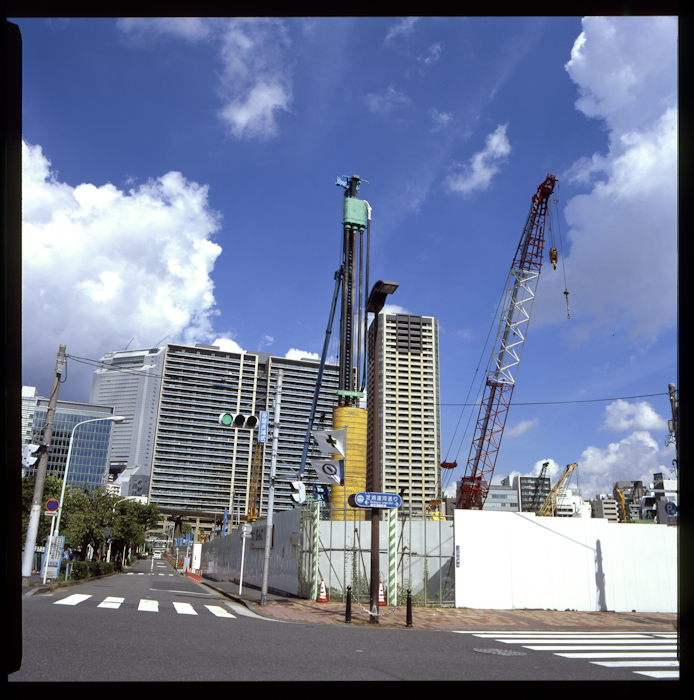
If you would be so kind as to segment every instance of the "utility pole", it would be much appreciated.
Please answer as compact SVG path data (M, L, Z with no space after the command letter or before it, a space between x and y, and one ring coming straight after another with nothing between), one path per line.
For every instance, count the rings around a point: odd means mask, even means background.
M273 429L273 440L271 456L271 466L266 525L262 586L261 591L261 606L264 607L267 601L270 553L272 541L274 498L274 487L278 446L280 408L283 371L279 370L278 375L275 399Z
M61 375L64 369L66 345L60 345L58 354L53 382L42 439L42 449L37 470L34 493L27 532L22 565L22 577L27 578L31 575L38 528L42 507L43 493L47 469L48 451L51 441Z
M670 439L667 443L674 442L676 449L679 444L678 438L679 436L679 415L678 411L679 407L678 403L678 393L675 384L671 383L668 385L672 416L672 420L668 422L670 431Z

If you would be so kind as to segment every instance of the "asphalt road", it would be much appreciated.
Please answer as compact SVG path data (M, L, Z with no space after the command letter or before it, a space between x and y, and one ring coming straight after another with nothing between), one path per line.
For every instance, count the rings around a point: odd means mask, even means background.
M466 634L441 631L302 624L262 618L205 587L178 575L164 559L139 562L126 573L23 599L23 646L21 670L9 675L10 682L35 681L174 681L178 682L227 681L521 680L652 680L625 669L600 667L581 659L567 659L543 650L533 651Z

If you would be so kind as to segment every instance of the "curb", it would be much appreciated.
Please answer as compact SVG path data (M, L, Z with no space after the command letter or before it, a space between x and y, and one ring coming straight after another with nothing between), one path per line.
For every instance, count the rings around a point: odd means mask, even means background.
M251 612L260 616L270 619L275 619L274 617L264 612L262 606L255 603L251 603L245 600L219 588L209 583L203 579L201 583L227 598L237 603L242 605Z
M132 565L120 571L115 571L109 574L105 574L72 581L61 581L57 583L56 590L99 580L108 578L116 575L122 573L131 567ZM29 589L27 593L23 593L21 597L29 597L36 594L51 592L49 585L41 583L35 586L22 585L22 589L26 588Z

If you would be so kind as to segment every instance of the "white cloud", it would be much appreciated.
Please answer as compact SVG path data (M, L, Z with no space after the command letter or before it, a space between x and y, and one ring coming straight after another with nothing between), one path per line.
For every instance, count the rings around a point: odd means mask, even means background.
M404 107L409 105L411 101L405 94L390 85L384 92L379 94L375 93L370 93L364 98L368 108L373 113L387 115L394 109L398 107Z
M166 335L179 342L209 342L215 303L210 274L222 248L211 240L220 226L220 216L208 207L207 187L186 180L180 173L170 172L126 193L109 184L99 186L84 184L74 187L58 181L40 147L23 144L23 366L26 376L52 369L50 360L60 343L65 343L69 354L98 360L104 352L122 348L134 336L133 347L147 347Z
M289 111L292 99L291 61L289 57L290 41L285 25L281 20L272 18L235 18L231 19L213 18L140 18L118 20L117 27L136 44L142 46L151 38L166 36L191 41L211 41L219 47L221 63L219 94L225 105L219 110L219 117L234 137L266 140L278 134L277 115L283 111Z
M653 482L653 474L659 472L667 474L672 471L672 461L675 456L674 447L660 444L646 431L635 431L620 441L611 443L604 449L592 446L585 449L577 461L579 465L579 482L584 500L592 499L597 493L612 494L614 482L621 480L635 481L640 480L646 485Z
M223 78L224 84L223 91L227 104L221 111L221 116L236 138L249 137L267 139L277 134L276 113L280 111L288 111L292 100L289 51L290 41L284 24L278 19L250 19L242 18L229 21L222 38Z
M632 405L626 401L620 399L608 405L605 410L605 420L600 429L612 432L620 432L644 430L653 430L668 431L668 426L667 420L658 415L655 411L647 402L643 401Z
M418 57L418 60L422 62L427 65L431 65L435 63L439 60L443 46L442 42L438 42L429 47L426 55Z
M244 353L245 351L237 342L232 339L228 338L218 338L211 344L219 347L223 351L227 352L240 353Z
M563 213L570 227L564 238L571 245L564 262L571 305L574 340L585 342L607 327L628 327L633 341L642 352L653 344L662 329L675 327L677 302L677 147L678 143L677 84L677 17L592 17L583 19L583 31L575 43L566 70L578 87L577 108L590 118L603 121L608 130L608 152L582 156L561 178L590 187L590 192L569 199ZM533 314L536 320L566 321L565 309L559 301L564 290L563 269L543 275Z
M206 38L211 34L210 21L201 18L185 17L178 18L170 17L162 18L121 18L117 20L117 27L129 38L136 43L144 43L150 41L152 37L169 36L185 39L189 41L198 41Z
M446 179L445 184L449 191L469 195L478 190L484 190L488 188L494 175L499 171L500 165L510 153L511 147L506 134L508 124L499 125L495 131L487 136L484 150L474 154L462 173L452 174Z
M398 314L411 315L411 312L405 308L401 306L393 304L385 304L383 308L380 312L380 314Z
M320 356L318 353L314 353L308 352L293 348L292 348L285 354L285 358L295 360L301 360L306 358L316 360L320 360Z
M447 126L452 118L452 113L440 112L436 108L431 108L430 112L434 126L433 125L433 130L436 131Z
M394 39L401 36L406 36L412 33L416 24L420 19L416 17L399 18L398 22L389 27L385 39L385 43L388 44Z
M549 463L545 473L545 477L549 478L552 484L557 482L566 469L559 465L554 459L548 458L537 460L528 472L523 472L516 470L511 471L508 477L509 481L512 485L515 476L527 476L538 477L541 475L544 463ZM502 480L507 476L503 474L495 474L492 479L492 483L496 484L500 484Z
M516 437L521 435L527 432L539 424L539 418L533 418L532 420L522 421L512 428L505 431L505 435L512 437Z

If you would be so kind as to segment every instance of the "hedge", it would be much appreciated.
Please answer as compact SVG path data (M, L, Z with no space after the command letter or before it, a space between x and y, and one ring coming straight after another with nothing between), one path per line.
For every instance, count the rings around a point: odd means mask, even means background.
M116 569L116 565L114 562L94 561L89 562L81 561L71 561L72 566L71 579L78 580L96 576L104 575L113 573ZM60 572L64 577L66 568L68 561L62 561Z

